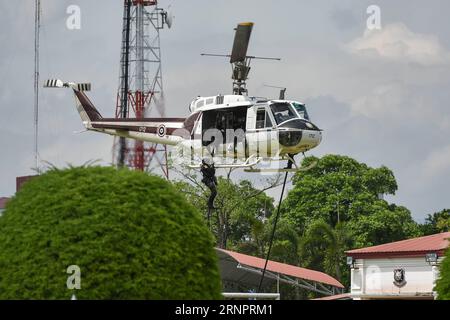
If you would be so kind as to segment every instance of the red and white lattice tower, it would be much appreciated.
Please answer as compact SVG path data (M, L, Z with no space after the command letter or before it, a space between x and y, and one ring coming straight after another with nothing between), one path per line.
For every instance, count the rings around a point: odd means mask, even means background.
M157 1L141 0L124 0L124 11L120 75L115 118L126 118L143 119L151 113L154 109L160 117L165 117L161 64L160 31L166 25L170 27L171 23L171 18L166 11L158 7ZM138 170L145 171L158 166L167 179L169 176L166 146L145 143L141 141L131 140L123 138L116 138L114 145L114 163L120 166L126 166Z

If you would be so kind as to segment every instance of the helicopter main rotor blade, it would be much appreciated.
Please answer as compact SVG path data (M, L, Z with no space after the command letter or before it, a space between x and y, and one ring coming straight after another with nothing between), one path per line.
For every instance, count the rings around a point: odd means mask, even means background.
M253 26L253 22L249 22L245 23L241 23L237 25L231 56L230 63L241 62L245 61L247 55L247 51L250 38Z

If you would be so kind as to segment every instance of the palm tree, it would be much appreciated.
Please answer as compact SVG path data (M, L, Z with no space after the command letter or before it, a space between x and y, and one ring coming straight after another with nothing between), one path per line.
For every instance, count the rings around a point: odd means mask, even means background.
M345 251L348 247L350 238L344 224L340 222L333 228L323 220L318 220L309 226L304 236L300 239L299 252L303 266L317 270L321 270L335 277L340 281L342 278L342 266L344 265L345 257Z

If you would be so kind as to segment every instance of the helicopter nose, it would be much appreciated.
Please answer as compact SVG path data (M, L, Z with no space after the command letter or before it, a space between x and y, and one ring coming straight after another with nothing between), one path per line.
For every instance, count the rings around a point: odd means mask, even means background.
M292 151L291 153L300 152L304 152L313 148L317 146L321 143L322 139L322 132L317 130L294 130L296 131L288 130L290 131L280 132L279 137L279 142L281 146Z
M321 143L322 139L322 132L317 126L310 122L303 119L294 119L296 120L289 121L279 126L284 131L280 131L279 136L279 142L285 152L294 154L307 151L317 146Z
M322 133L321 131L311 130L306 130L303 134L302 138L300 142L300 147L305 148L308 150L318 146L321 143L322 139Z

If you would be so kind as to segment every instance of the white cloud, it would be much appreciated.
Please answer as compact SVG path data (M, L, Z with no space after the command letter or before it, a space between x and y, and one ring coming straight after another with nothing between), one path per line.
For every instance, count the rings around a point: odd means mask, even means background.
M402 23L387 24L380 30L366 30L363 36L355 39L349 43L346 47L350 53L371 57L383 58L390 61L399 62L416 63L425 66L433 66L437 65L450 64L450 52L442 46L437 36L425 34L415 33L410 30Z

